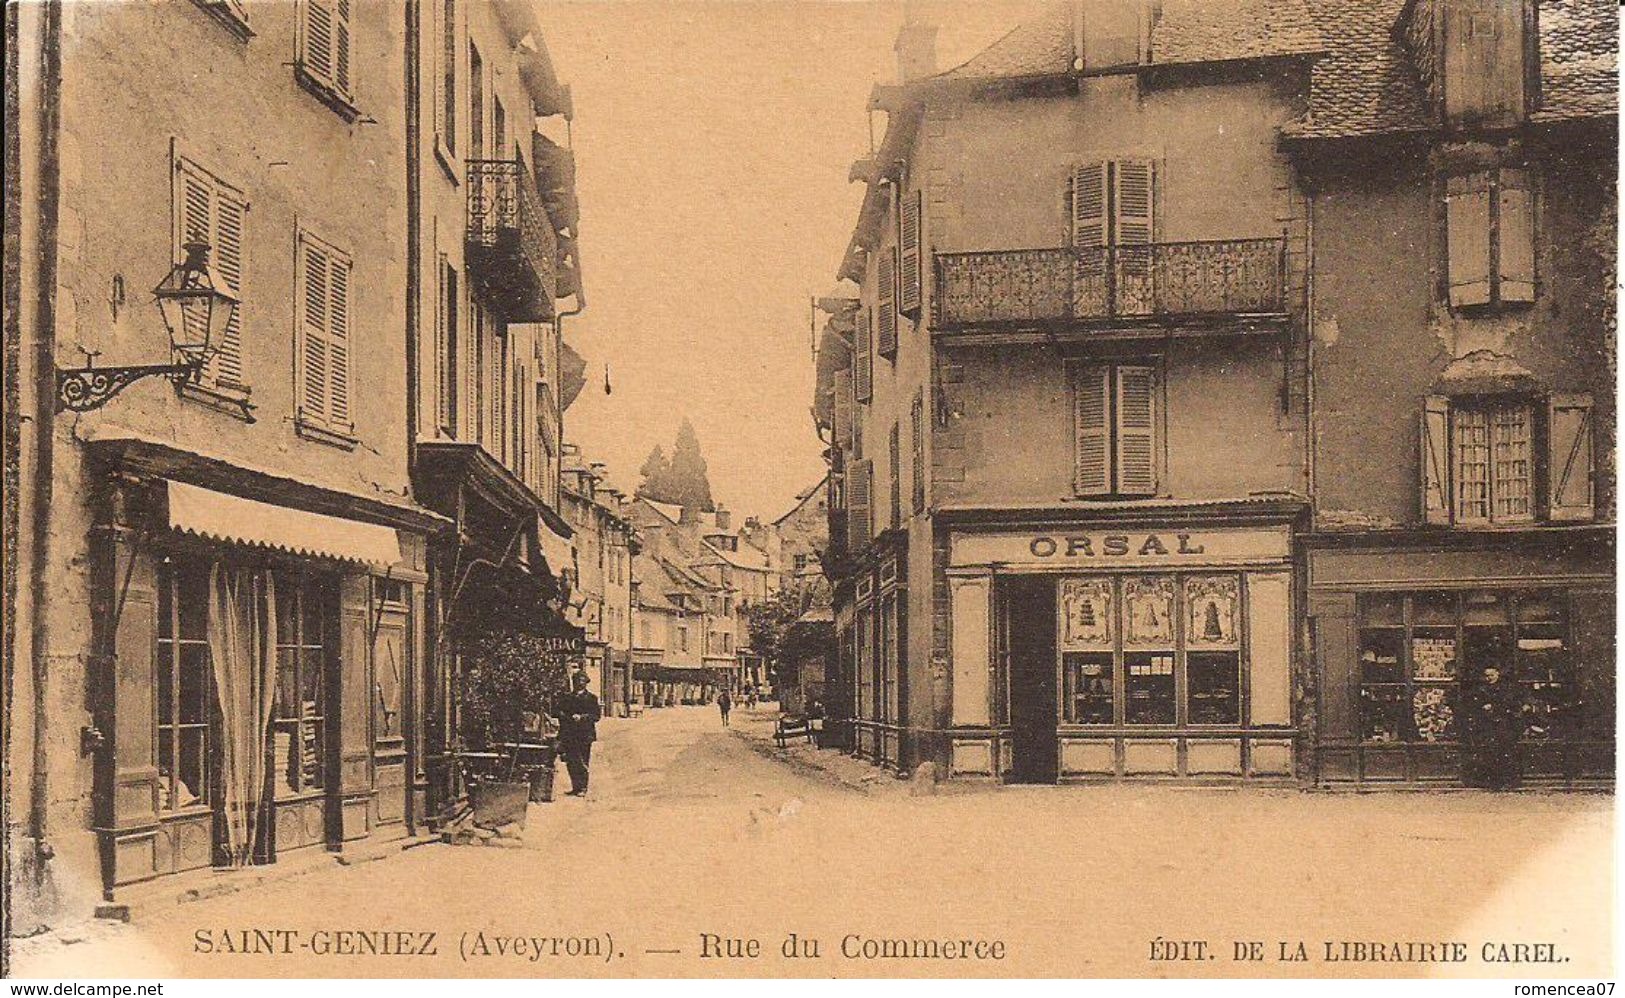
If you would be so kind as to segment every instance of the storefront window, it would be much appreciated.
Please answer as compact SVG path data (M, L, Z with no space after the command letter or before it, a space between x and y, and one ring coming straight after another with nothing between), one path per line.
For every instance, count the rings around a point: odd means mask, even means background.
M1123 580L1123 636L1125 679L1125 723L1132 725L1170 725L1176 723L1176 706L1174 672L1175 580L1167 576L1139 576Z
M331 609L325 591L316 580L306 576L290 575L277 578L277 692L273 718L273 769L277 797L287 797L320 790L325 784L327 644L333 634Z
M1571 734L1575 694L1563 603L1560 594L1477 590L1460 594L1451 592L1363 596L1360 600L1360 696L1363 739L1368 742L1455 742L1464 738L1463 702L1470 706L1478 696L1484 671L1492 667L1518 683L1526 738L1561 738Z
M1240 723L1240 654L1238 622L1240 614L1239 578L1232 575L1188 577L1185 581L1185 634L1188 699L1187 716L1190 724L1233 725Z
M898 601L895 593L884 598L881 623L882 631L882 659L880 664L882 672L881 720L896 723L899 713L898 692Z
M208 598L208 570L205 564L164 560L158 568L159 616L156 669L158 754L161 811L173 812L210 803L211 720L214 699L211 661L207 640Z

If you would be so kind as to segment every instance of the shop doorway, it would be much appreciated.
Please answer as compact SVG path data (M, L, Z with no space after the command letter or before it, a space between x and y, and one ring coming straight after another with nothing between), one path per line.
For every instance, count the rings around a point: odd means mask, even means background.
M1012 577L1000 580L1000 652L1006 656L1009 694L1009 715L1012 742L1011 779L1017 783L1056 783L1058 778L1058 717L1056 675L1056 600L1054 580L1043 577Z

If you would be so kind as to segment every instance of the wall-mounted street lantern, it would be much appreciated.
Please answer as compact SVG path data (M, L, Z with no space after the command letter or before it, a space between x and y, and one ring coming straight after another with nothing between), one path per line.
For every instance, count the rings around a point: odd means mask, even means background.
M152 291L167 330L175 359L174 363L118 367L96 367L90 353L86 367L57 370L57 410L86 411L99 408L133 382L149 376L167 376L178 385L194 377L221 340L240 303L209 263L210 246L206 242L194 241L184 243L185 256Z

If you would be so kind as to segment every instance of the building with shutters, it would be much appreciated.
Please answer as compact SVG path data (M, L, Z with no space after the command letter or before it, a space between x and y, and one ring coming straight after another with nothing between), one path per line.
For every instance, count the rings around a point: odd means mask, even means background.
M20 362L6 394L19 468L17 519L6 525L18 568L7 721L13 843L18 841L17 928L28 926L29 901L54 898L79 913L94 899L120 900L130 885L193 869L264 863L414 833L426 819L410 773L424 761L427 545L448 521L411 498L406 285L406 58L399 9L390 5L311 0L299 3L29 4L14 8L18 72L6 74L17 104L7 123L7 198L7 338ZM169 338L150 293L191 242L206 242L218 281L240 304L203 369L184 381L144 377L87 412L59 405L58 370L172 363Z
M852 171L868 189L841 276L860 285L847 370L830 375L833 488L830 573L856 753L900 770L930 760L951 776L1031 782L1149 779L1284 781L1296 775L1300 712L1295 689L1293 538L1308 514L1304 359L1305 212L1277 132L1299 116L1305 75L1324 45L1300 5L1165 3L1056 4L962 66L936 72L930 28L910 23L898 38L900 84L877 87L871 105L888 116L882 145Z
M888 116L884 142L852 172L868 189L841 275L861 287L857 303L829 302L815 409L832 464L830 572L854 750L889 767L933 761L950 775L1022 782L1125 780L1471 783L1481 766L1466 723L1491 663L1519 690L1523 777L1534 784L1601 779L1612 757L1613 442L1614 13L1603 3L1432 2L1058 3L960 67L936 72L928 28L910 23L898 40L901 84L876 88L871 105Z
M583 629L586 645L584 663L592 692L599 697L605 716L626 716L633 697L631 662L632 614L632 557L640 547L629 517L629 498L609 485L604 464L585 461L577 444L564 444L561 491L563 516L573 530L574 564L568 571L569 622Z
M587 650L583 629L568 619L569 576L574 570L573 529L562 515L561 471L564 382L560 324L584 306L575 251L577 216L572 152L551 139L573 116L570 94L554 72L536 5L520 0L428 0L405 8L405 48L410 66L406 100L406 279L412 484L418 499L456 524L433 543L428 558L434 655L428 718L432 751L417 778L436 810L459 795L458 770L444 750L466 737L456 693L474 647L502 626L542 634L554 643L557 666L568 668L584 661Z
M1614 752L1615 463L1616 9L1591 0L1531 3L1416 0L1409 3L1326 5L1320 25L1330 52L1314 66L1306 115L1282 135L1304 187L1315 240L1311 309L1314 521L1300 539L1304 548L1314 713L1313 776L1322 783L1417 784L1473 782L1474 718L1485 699L1483 671L1491 665L1519 692L1522 778L1532 785L1612 780Z

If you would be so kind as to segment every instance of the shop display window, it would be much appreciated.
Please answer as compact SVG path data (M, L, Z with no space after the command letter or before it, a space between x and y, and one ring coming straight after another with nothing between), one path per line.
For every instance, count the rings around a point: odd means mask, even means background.
M1176 721L1176 706L1174 672L1174 655L1170 652L1137 652L1124 654L1125 678L1125 722L1131 725L1173 725Z
M208 805L211 792L211 718L215 710L212 666L207 639L208 601L208 566L202 563L164 559L158 570L159 613L156 670L156 705L161 811L172 812Z
M1187 682L1189 694L1188 719L1190 724L1231 725L1240 724L1240 702L1239 698L1240 668L1238 652L1192 652L1187 655Z
M1068 724L1110 725L1114 720L1115 701L1113 656L1109 651L1102 653L1067 653L1063 655L1064 691L1064 719Z
M1361 596L1359 604L1359 695L1362 739L1368 742L1456 742L1466 737L1465 715L1482 694L1484 670L1495 667L1504 681L1517 682L1526 739L1564 738L1572 734L1576 695L1563 601L1560 594L1476 590L1463 593L1449 592Z
M328 644L333 634L333 610L328 595L318 581L308 576L284 575L277 578L277 677L272 729L272 763L277 797L288 797L321 790L326 784L326 725Z

